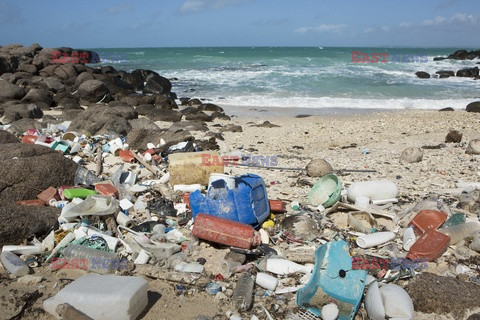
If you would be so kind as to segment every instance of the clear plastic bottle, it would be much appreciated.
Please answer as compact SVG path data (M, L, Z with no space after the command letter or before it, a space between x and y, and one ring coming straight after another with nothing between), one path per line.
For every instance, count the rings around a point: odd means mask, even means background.
M12 252L5 251L0 254L0 259L4 267L11 273L16 276L23 276L28 274L30 270L26 262Z
M467 222L469 223L465 223L445 228L444 228L437 230L451 237L450 243L451 245L459 242L465 238L474 234L479 231L480 231L480 224L479 224L475 222Z
M239 311L247 311L251 309L253 300L253 292L255 281L249 273L243 273L240 277L236 284L235 289L233 293L232 299L235 306Z
M82 246L77 244L71 244L63 249L62 253L66 259L68 259L71 267L76 268L87 269L87 270L102 274L114 273L118 268L123 266L121 263L120 259L116 254Z

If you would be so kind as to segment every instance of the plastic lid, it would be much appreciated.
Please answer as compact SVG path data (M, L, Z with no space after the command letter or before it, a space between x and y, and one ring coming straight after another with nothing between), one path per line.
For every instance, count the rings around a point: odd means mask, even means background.
M433 230L438 228L446 221L447 217L447 213L434 210L422 210L410 221L409 226L414 226L414 229L417 234L422 234L428 230L432 229Z
M413 260L424 259L430 261L432 261L443 255L447 249L450 243L450 238L449 236L435 230L430 229L425 232L412 246L407 254L407 258Z

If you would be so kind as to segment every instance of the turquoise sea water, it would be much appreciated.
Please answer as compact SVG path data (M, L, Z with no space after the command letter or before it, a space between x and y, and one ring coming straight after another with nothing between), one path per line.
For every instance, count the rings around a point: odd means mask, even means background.
M457 61L453 60L433 61L435 56L445 56L460 48L358 48L308 47L208 47L201 48L93 48L103 60L102 64L110 64L121 70L130 71L139 68L155 70L161 75L172 80L173 90L180 97L195 97L208 99L221 105L253 107L361 108L406 109L436 109L444 107L464 108L467 103L480 98L480 81L467 78L427 79L420 79L415 76L415 71L425 71L433 74L439 70L457 70L467 67L473 67L478 61ZM388 53L387 63L352 63L352 50L368 54L370 58L373 53Z

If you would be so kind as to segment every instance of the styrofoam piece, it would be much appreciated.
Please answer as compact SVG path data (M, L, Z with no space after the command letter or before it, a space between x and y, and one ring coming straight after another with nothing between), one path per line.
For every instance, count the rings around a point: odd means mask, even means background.
M369 234L363 236L357 237L356 242L359 247L364 248L368 248L380 245L381 244L385 243L395 238L395 233L391 232L377 232Z
M356 196L355 202L355 206L361 209L365 209L369 207L370 201L369 197L361 196L357 197Z
M258 272L256 276L256 278L255 283L265 289L273 291L275 290L278 284L278 279L275 277L266 273L262 272Z
M152 143L147 143L147 149L154 149L157 147Z
M134 260L134 264L138 265L147 264L150 259L148 252L142 249L139 253L136 259Z
M270 238L268 232L264 229L260 229L259 232L260 232L261 240L263 244L269 244L270 240Z
M204 268L205 267L201 264L196 262L189 263L183 262L181 262L177 264L174 269L175 271L191 273L199 273L203 272Z
M44 301L43 306L46 311L53 315L58 319L62 319L55 309L60 304L67 303L83 313L93 319L114 320L133 320L139 317L148 304L147 285L147 281L141 277L127 276L105 275L87 274L76 280L61 290L54 296Z
M123 211L124 210L128 210L133 207L133 203L129 200L125 198L121 200L120 199L119 204Z
M383 304L382 298L377 281L373 281L369 286L365 298L365 306L369 319L374 320L385 320L385 308Z
M165 184L169 182L170 178L170 173L168 172L162 176L159 181L161 184Z
M133 227L134 223L134 222L130 217L122 212L119 212L116 217L116 220L118 224L126 227L129 228Z

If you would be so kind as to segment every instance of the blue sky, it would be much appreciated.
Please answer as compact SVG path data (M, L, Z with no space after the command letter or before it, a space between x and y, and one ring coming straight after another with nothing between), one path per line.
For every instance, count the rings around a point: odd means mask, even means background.
M269 46L402 46L425 47L480 47L480 0L398 0L394 1L348 0L141 0L134 1L94 0L68 1L34 0L0 0L0 45L19 43L27 45L37 42L44 47L66 46L80 48L113 47Z

